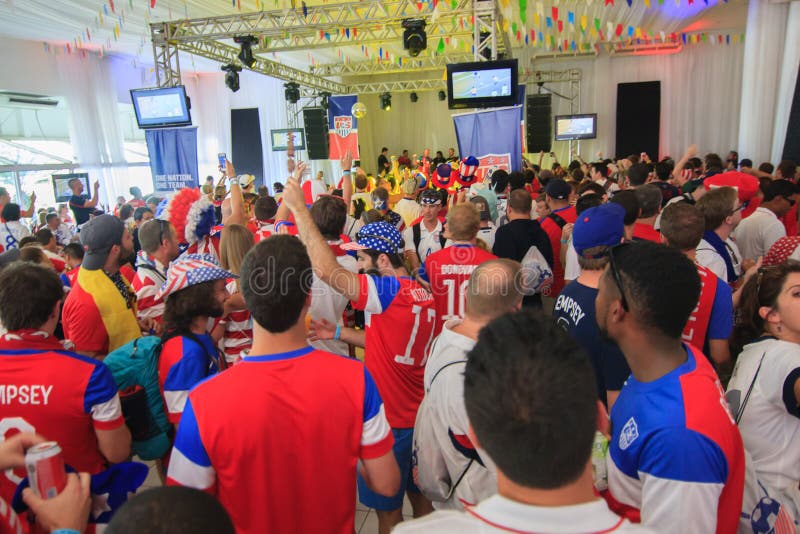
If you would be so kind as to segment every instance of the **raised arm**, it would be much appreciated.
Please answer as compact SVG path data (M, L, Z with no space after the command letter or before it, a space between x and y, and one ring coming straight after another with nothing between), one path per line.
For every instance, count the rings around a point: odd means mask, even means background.
M20 218L30 218L34 216L35 210L35 205L36 195L35 191L31 193L29 205L26 210L20 212Z
M682 176L683 170L686 164L690 158L694 157L697 153L697 145L692 143L687 149L682 157L676 164L674 168L672 173L673 177L676 181L682 185L685 181Z
M230 198L231 215L221 222L225 225L229 225L234 224L245 225L247 221L245 216L244 203L243 197L240 186L236 177L234 166L231 162L226 160L226 165L225 174L228 179L229 184Z
M295 176L288 180L284 190L282 207L285 204L294 216L300 238L306 247L316 275L325 283L338 292L351 300L358 300L361 294L359 276L340 266L330 248L313 221L310 213L305 204L304 196L295 171ZM298 170L304 164L298 164Z
M93 185L93 190L94 190L92 198L84 203L84 208L96 207L99 201L99 182L95 182Z
M351 173L352 161L352 153L348 150L341 161L341 167L343 175L342 184L342 197L349 210L351 205L353 186Z

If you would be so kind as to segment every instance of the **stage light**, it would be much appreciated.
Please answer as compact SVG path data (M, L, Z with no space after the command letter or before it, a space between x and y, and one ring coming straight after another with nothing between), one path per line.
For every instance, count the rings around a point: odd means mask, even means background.
M444 90L440 90L438 93L438 98L440 101L444 101L445 100L447 96L445 91Z
M285 90L285 98L290 104L295 104L299 101L300 97L299 84L295 82L289 82L284 84Z
M241 45L241 49L237 57L239 58L241 62L249 68L252 68L256 61L256 60L252 52L252 45L258 44L258 40L256 37L248 35L249 36L240 36L234 37L234 42L235 42Z
M241 71L241 67L233 64L222 65L221 70L226 71L225 80L225 85L233 92L237 92L240 88L238 71Z
M418 100L418 96L416 92L411 92L410 95L410 99L412 103L416 103Z
M403 36L403 41L404 49L408 50L411 57L415 57L419 55L421 51L427 49L427 36L424 28L426 24L425 20L421 19L406 19L402 21L402 26L405 30Z
M329 92L320 92L319 95L320 101L320 105L323 110L327 111L329 107L329 98L333 95Z
M388 91L380 95L381 108L385 111L390 111L391 109L391 95Z

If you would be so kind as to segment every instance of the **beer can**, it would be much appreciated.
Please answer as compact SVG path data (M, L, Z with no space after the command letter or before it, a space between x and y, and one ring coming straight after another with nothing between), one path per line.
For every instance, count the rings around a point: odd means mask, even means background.
M38 444L28 449L25 458L25 463L31 489L39 496L44 499L55 498L66 486L66 475L62 451L57 442L51 441Z
M596 431L592 449L592 454L591 458L592 462L593 478L595 488L599 491L605 491L608 487L608 481L607 460L609 443L607 438L600 432Z

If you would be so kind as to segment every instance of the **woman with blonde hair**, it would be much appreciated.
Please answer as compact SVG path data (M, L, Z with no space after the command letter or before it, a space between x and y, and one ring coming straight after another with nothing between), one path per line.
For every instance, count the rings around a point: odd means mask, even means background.
M226 288L231 296L226 303L226 313L218 323L214 330L214 339L222 338L222 348L229 364L237 363L241 360L242 352L250 350L252 343L252 324L250 314L246 308L240 290L239 279L228 281ZM223 268L237 275L240 273L240 269L244 256L254 245L254 236L246 227L236 224L224 226L221 233L220 248L220 261Z

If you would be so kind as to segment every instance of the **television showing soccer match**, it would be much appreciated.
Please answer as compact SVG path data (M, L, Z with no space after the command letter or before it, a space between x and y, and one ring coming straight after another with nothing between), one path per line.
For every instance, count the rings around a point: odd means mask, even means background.
M184 86L144 89L133 89L130 91L139 129L183 126L191 125L191 118Z
M292 133L292 138L293 148L297 150L305 150L305 134L303 128L297 128L295 129L274 129L270 130L270 135L273 151L285 151L288 149L289 139L289 134Z
M560 141L567 140L595 139L597 135L597 114L580 114L578 115L559 115L554 117L555 125L555 139Z
M89 181L89 177L88 173L70 173L68 174L57 174L51 175L55 196L55 202L68 202L73 194L69 186L69 182L77 177L83 184L83 188L84 192L90 194Z
M453 109L502 107L516 105L517 84L518 76L516 59L452 64L447 65L448 108Z

